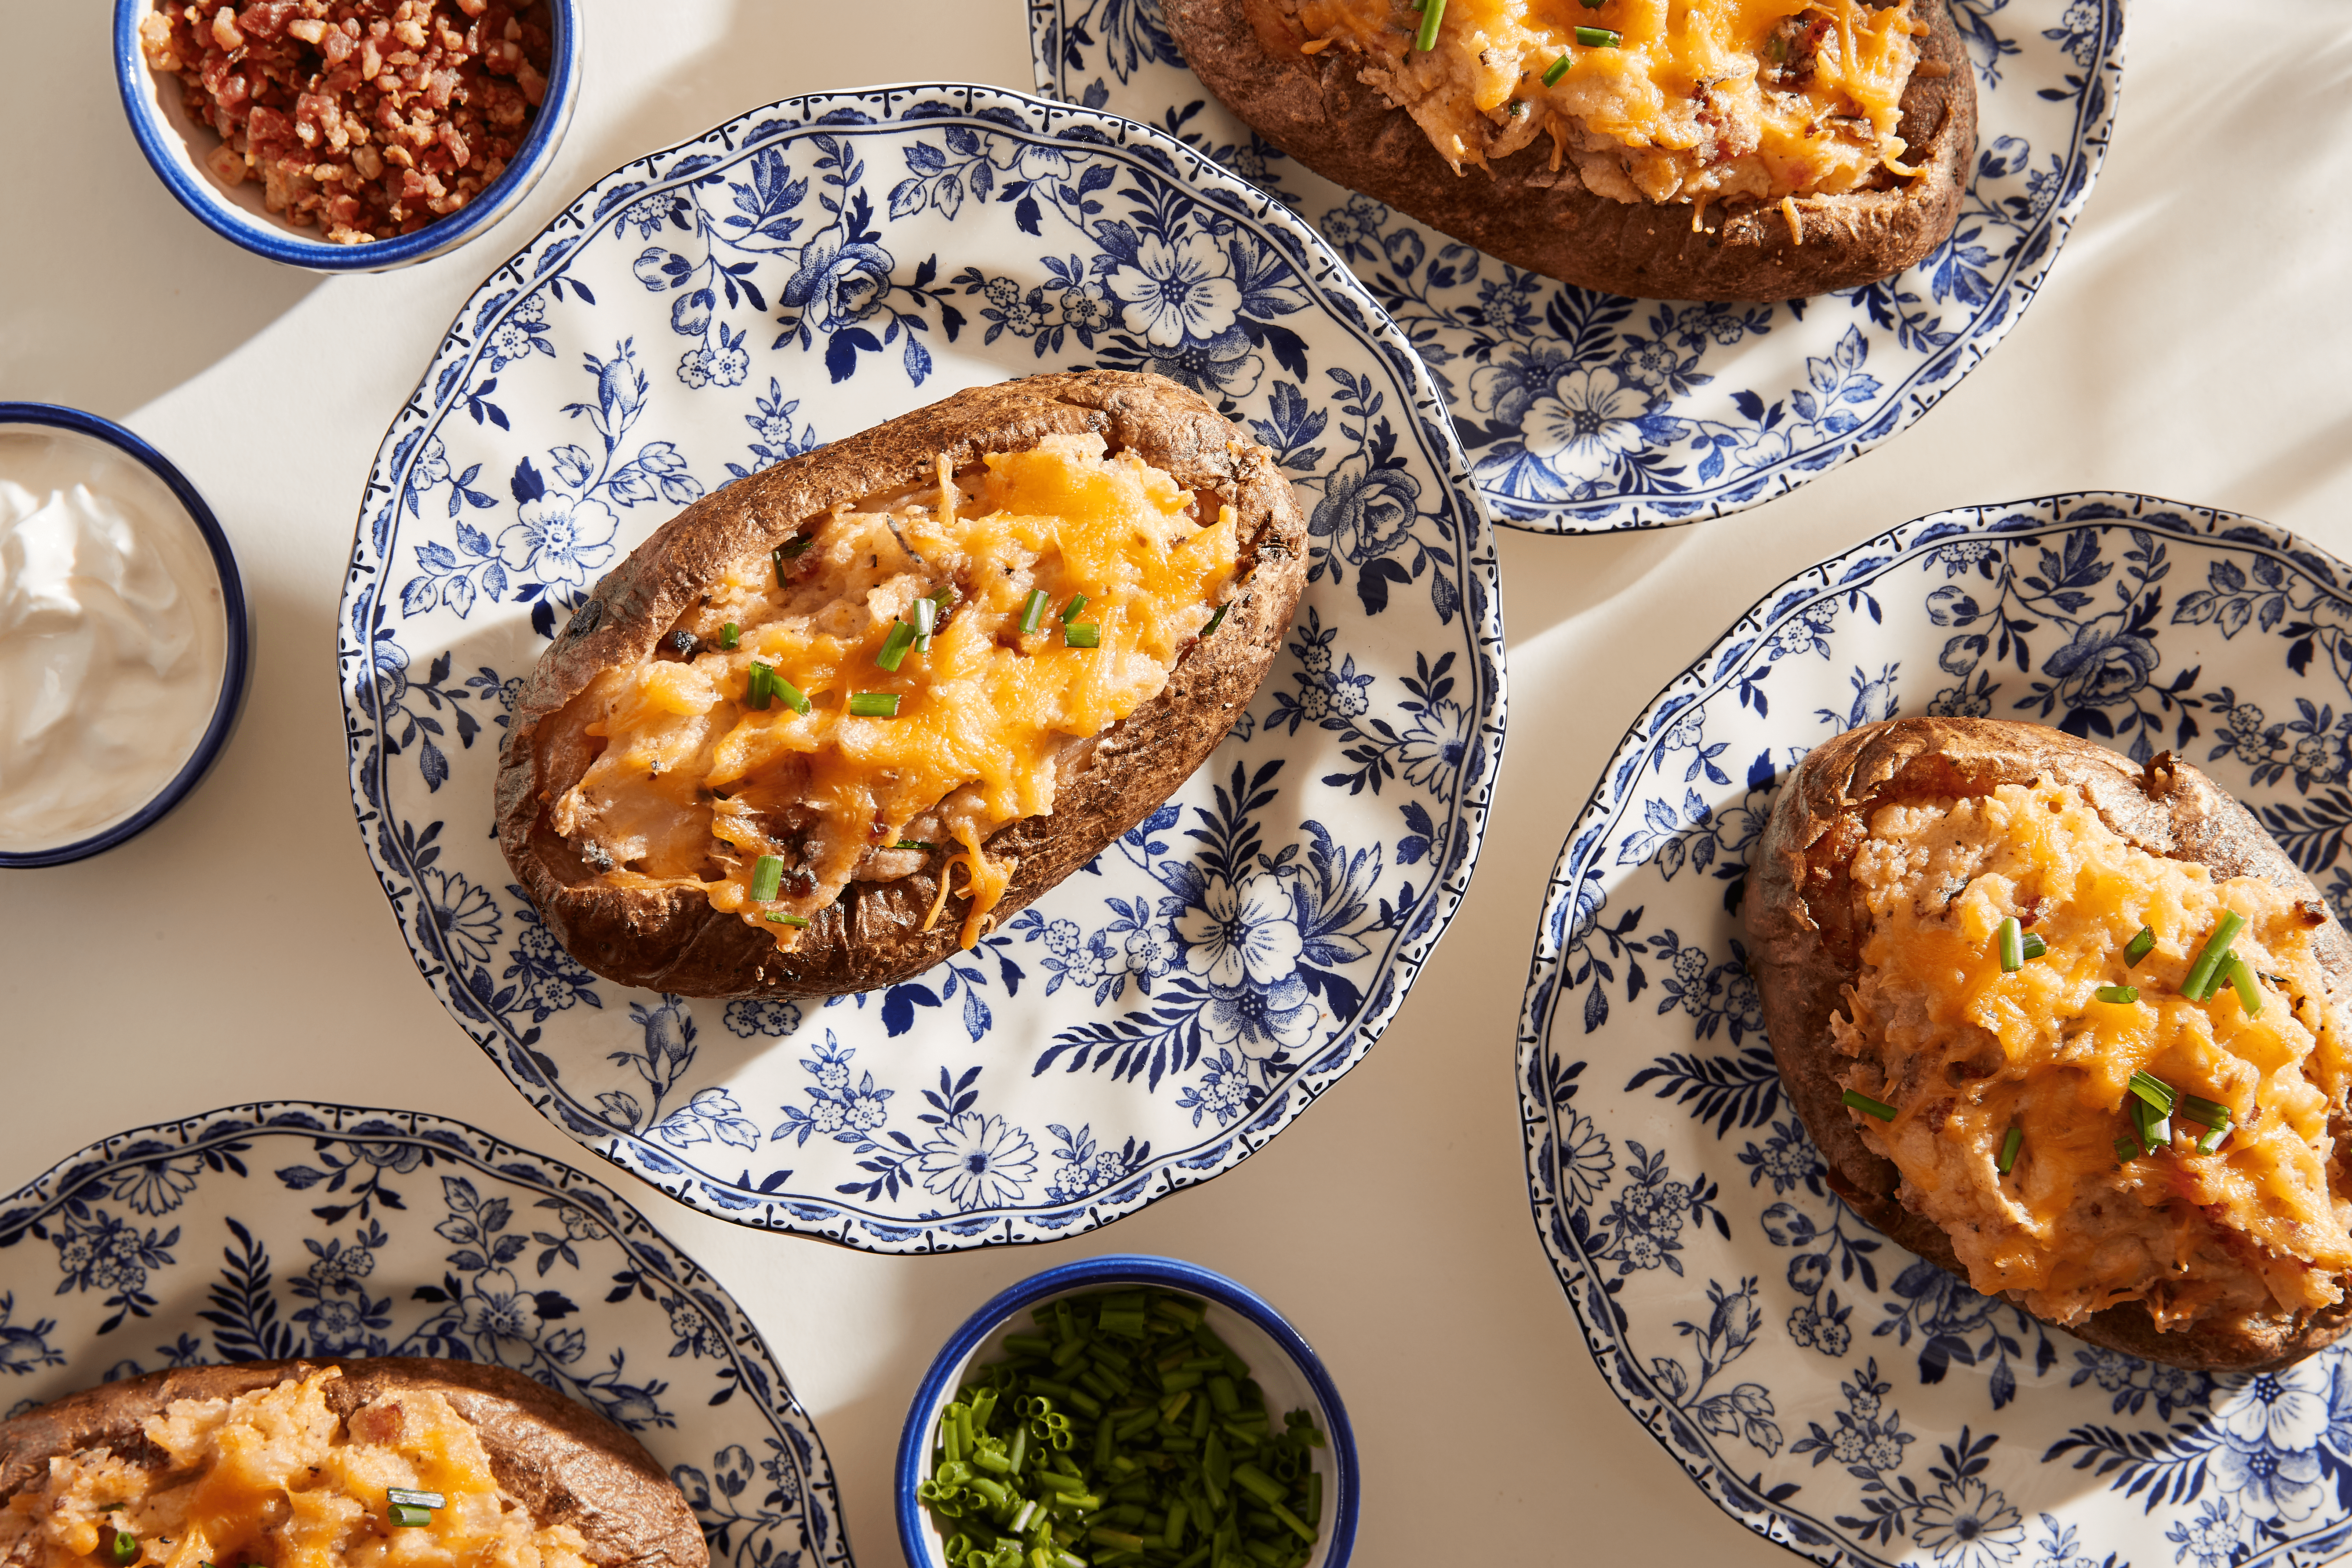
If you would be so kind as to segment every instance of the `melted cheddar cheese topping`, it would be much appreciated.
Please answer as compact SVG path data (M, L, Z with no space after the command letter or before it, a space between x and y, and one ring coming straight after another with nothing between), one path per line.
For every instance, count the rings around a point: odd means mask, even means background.
M2161 1329L2216 1315L2317 1309L2341 1298L2329 1275L2352 1268L2352 1210L2332 1194L2330 1110L2347 1089L2347 1021L2332 1004L2311 936L2325 911L2257 878L2215 881L2204 867L2160 858L2123 840L2074 790L2007 784L1983 798L1879 809L1850 870L1872 916L1860 979L1832 1026L1848 1063L1842 1083L1897 1108L1891 1123L1853 1112L1865 1142L1899 1167L1905 1204L1940 1224L1979 1291L2011 1291L2030 1310L2064 1323L2121 1301L2142 1300ZM2120 1163L2114 1143L2129 1130L2127 1080L2139 1070L2231 1110L2236 1125L2213 1154L2194 1152L2201 1128L2176 1119L2171 1147ZM2258 978L2260 1010L2251 1016L2228 984L2200 1003L2179 994L2191 964L2225 910L2247 919L2231 948ZM2045 953L2005 973L1998 957L1998 926L2011 916L2045 942ZM1995 1162L2011 1127L2023 1134L2014 1168L2003 1177ZM2094 993L2117 984L2137 987L2136 1004L2099 1002ZM2144 925L2157 944L2136 966L2124 951Z
M147 1421L144 1432L169 1461L159 1470L132 1463L103 1448L53 1457L45 1480L17 1492L0 1514L0 1549L17 1568L112 1568L105 1551L119 1530L139 1538L139 1568L202 1568L208 1563L268 1563L274 1568L589 1568L585 1540L569 1524L540 1528L524 1507L498 1485L478 1431L437 1394L407 1389L358 1408L344 1424L327 1405L324 1390L341 1372L331 1368L234 1398L177 1401ZM446 1502L425 1526L394 1528L387 1523L386 1490L394 1488L441 1492Z
M1904 164L1900 100L1918 59L1913 0L1876 7L1861 0L1445 0L1434 49L1412 47L1423 13L1405 0L1295 0L1297 22L1314 53L1337 45L1357 54L1360 78L1410 114L1458 174L1549 137L1552 170L1570 161L1587 187L1615 201L1762 203L1857 190L1915 172ZM1608 29L1622 37L1619 47L1578 44L1578 27ZM1543 78L1564 58L1566 70L1549 85Z
M604 749L551 813L556 826L621 886L690 887L792 948L801 927L767 917L812 918L854 879L893 880L937 862L943 869L935 921L961 868L963 946L975 944L1015 868L982 847L1004 825L1053 812L1059 779L1088 742L1156 697L1234 577L1238 545L1232 507L1202 517L1200 499L1131 453L1108 457L1100 437L1062 435L915 493L840 507L803 530L805 547L779 568L765 555L731 570L679 627L697 651L679 658L667 637L648 661L600 673L576 715ZM913 623L916 600L949 604L928 645L908 648L895 671L877 663L897 625ZM760 710L748 700L754 660L806 696L807 712L781 699ZM791 867L773 899L754 898L757 863L771 855ZM895 716L858 717L848 700L856 693L896 696ZM1066 610L1079 595L1087 601L1068 624L1096 628L1096 646L1073 646L1065 631ZM1047 607L1035 630L1022 630L1024 607L1041 591ZM720 647L727 624L738 627L736 647Z

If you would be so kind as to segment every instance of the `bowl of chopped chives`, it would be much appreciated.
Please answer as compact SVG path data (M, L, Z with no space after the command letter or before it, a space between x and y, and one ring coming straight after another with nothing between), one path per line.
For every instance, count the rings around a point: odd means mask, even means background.
M913 1568L1340 1568L1351 1554L1360 1496L1356 1452L1344 1406L1318 1357L1288 1322L1255 1293L1213 1271L1172 1258L1114 1254L1050 1269L1006 1289L974 1313L940 1352L915 1397L898 1452L898 1514L903 1551Z

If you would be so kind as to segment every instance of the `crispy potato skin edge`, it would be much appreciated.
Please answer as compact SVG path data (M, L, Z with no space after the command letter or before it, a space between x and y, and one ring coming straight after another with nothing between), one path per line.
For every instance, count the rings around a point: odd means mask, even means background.
M1358 78L1356 57L1343 46L1301 56L1306 35L1283 0L1165 0L1166 21L1186 60L1212 91L1260 134L1318 174L1370 195L1513 265L1588 289L1639 298L1760 302L1822 293L1883 279L1919 260L1952 232L1971 166L1978 132L1973 65L1943 0L1927 0L1921 58L1948 68L1940 79L1915 73L1902 99L1906 161L1922 172L1898 188L1799 201L1802 245L1793 244L1778 205L1725 216L1713 213L1695 234L1690 204L1624 204L1587 190L1568 163L1553 182L1549 137L1494 163L1492 175L1470 167L1457 176L1411 117Z
M1829 1020L1857 977L1861 920L1845 873L1873 809L1904 801L1984 795L2002 784L2053 779L2076 787L2110 827L2147 852L2208 867L2217 879L2253 875L2319 903L2312 886L2245 807L2186 762L2144 788L2142 773L2119 753L2042 726L1957 718L1891 721L1850 731L1811 752L1780 790L1746 886L1744 906L1751 958L1771 1046L1789 1097L1822 1153L1832 1186L1857 1212L1903 1247L1966 1279L1943 1230L1896 1202L1900 1173L1862 1142L1854 1112L1843 1106ZM2214 1371L2254 1371L2284 1366L2333 1342L2352 1318L2352 1300L2321 1312L2159 1332L2139 1302L2100 1310L2068 1331L2092 1342L2169 1364ZM2352 941L2331 917L2315 933L2331 998L2342 1000L2352 979ZM2330 1118L2338 1146L2330 1186L2347 1191L2347 1140L2352 1122L2340 1104Z
M1188 646L1162 693L1097 739L1082 771L1062 782L1053 815L1008 825L987 842L990 854L1020 861L992 919L1000 924L1149 815L1206 760L1255 693L1278 652L1306 577L1306 521L1269 452L1245 440L1200 396L1158 375L1090 371L1041 375L965 392L724 487L677 515L606 576L540 660L519 700L502 752L497 795L499 838L510 866L554 935L589 970L623 984L699 997L835 994L882 987L927 970L956 952L964 903L952 894L934 930L920 930L937 890L938 865L891 883L855 883L805 930L793 952L689 890L640 891L604 884L546 824L547 808L571 784L540 742L543 726L606 667L639 661L727 564L764 554L831 505L923 482L943 452L961 469L985 454L1026 450L1049 434L1098 432L1114 452L1132 449L1189 487L1218 492L1236 507L1241 558L1231 608L1214 637Z
M163 1455L143 1435L145 1420L178 1399L231 1397L339 1365L344 1375L327 1390L328 1405L341 1417L382 1394L411 1390L437 1392L479 1430L499 1485L527 1506L540 1526L572 1523L588 1542L590 1559L605 1568L625 1563L648 1568L706 1568L709 1558L698 1520L655 1459L632 1436L600 1415L504 1367L430 1358L306 1359L176 1369L88 1389L0 1423L0 1500L46 1478L49 1457L101 1447L150 1469L162 1468Z

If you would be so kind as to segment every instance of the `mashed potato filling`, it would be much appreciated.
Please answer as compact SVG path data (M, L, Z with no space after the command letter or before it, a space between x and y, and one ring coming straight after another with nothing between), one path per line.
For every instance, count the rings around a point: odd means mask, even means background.
M946 856L936 920L958 865L968 901L961 941L975 944L1015 867L982 847L1004 825L1053 812L1058 783L1096 738L1162 691L1184 647L1206 628L1236 573L1236 514L1129 452L1110 457L1097 435L1058 435L911 493L845 505L808 522L779 560L763 555L734 565L642 664L604 670L572 709L604 749L551 813L554 826L615 885L691 888L792 948L804 921L835 901L851 881L903 878ZM881 660L928 597L938 607L934 632L888 669ZM761 709L750 696L755 660L793 689ZM773 898L755 897L763 856L785 864ZM897 700L887 717L852 711L859 696ZM1045 596L1034 626L1023 626L1033 594Z
M17 1492L0 1514L0 1554L15 1568L112 1568L107 1552L118 1531L136 1535L145 1568L201 1568L205 1564L266 1564L272 1568L588 1568L585 1542L570 1524L539 1528L525 1506L499 1489L477 1430L436 1393L409 1390L378 1398L341 1420L327 1405L324 1390L341 1372L331 1368L231 1399L178 1400L145 1423L145 1435L166 1457L164 1468L146 1468L103 1448L51 1458L46 1482ZM385 1513L388 1488L440 1492L446 1500L425 1526L392 1527Z
M2312 936L2326 910L2256 878L2215 881L2207 868L2143 851L2112 831L2075 791L2006 784L1987 797L1879 808L1850 871L1872 920L1847 1016L1832 1018L1845 1086L1897 1108L1892 1122L1855 1116L1864 1141L1901 1170L1901 1202L1942 1226L1979 1291L2012 1293L2032 1313L2063 1323L2126 1300L2142 1300L2163 1330L2209 1317L2318 1309L2341 1299L2330 1275L2352 1267L2352 1207L2331 1196L2331 1109L2347 1087L2347 1021L2331 1005ZM2231 1109L2236 1125L2214 1154L2193 1150L2201 1128L2176 1120L2171 1147L2120 1162L2114 1142L2130 1130L2126 1084L2137 1069ZM2261 1010L2251 1016L2228 984L2200 1003L2179 994L2189 968L2226 909L2246 918L2231 948L2258 979ZM1996 928L2011 916L2046 943L2045 954L2005 973L1999 963ZM2011 1128L2022 1131L2019 1157L2006 1177L1995 1162ZM2155 949L2132 966L2124 950L2144 925L2155 933ZM2094 992L2115 984L2137 987L2136 1004L2099 1002Z
M1587 188L1620 202L1778 202L1787 197L1842 194L1905 174L1900 100L1918 58L1916 37L1927 30L1909 0L1877 6L1861 0L1446 0L1434 49L1412 47L1423 14L1406 0L1297 0L1297 14L1314 50L1338 44L1358 54L1360 78L1410 113L1457 174L1550 137L1553 170L1570 161ZM1616 47L1579 43L1577 33L1599 28L1622 39ZM1548 84L1545 76L1564 58L1565 71Z

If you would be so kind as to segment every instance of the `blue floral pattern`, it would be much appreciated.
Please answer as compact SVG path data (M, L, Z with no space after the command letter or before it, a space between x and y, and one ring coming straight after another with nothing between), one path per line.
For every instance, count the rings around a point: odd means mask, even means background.
M714 1563L731 1568L848 1568L831 1466L814 1429L742 1310L623 1200L597 1182L457 1122L418 1113L278 1101L239 1107L119 1134L70 1157L0 1203L0 1373L15 1412L88 1385L177 1366L299 1356L427 1355L505 1365L629 1428L667 1466L698 1513ZM54 1316L36 1316L19 1304L47 1300Z
M772 106L601 181L469 301L380 452L343 608L341 649L353 794L367 844L420 970L467 1032L557 1125L688 1203L725 1218L894 1251L1067 1236L1217 1173L1276 1131L1374 1041L1466 885L1498 756L1504 696L1493 541L1434 385L1408 345L1294 214L1178 142L1108 116L979 88L837 94ZM1273 452L1309 517L1308 589L1273 676L1213 759L1181 791L1047 898L921 977L850 999L704 1004L613 986L576 964L546 931L488 837L493 773L519 682L598 577L669 514L716 487L973 382L1080 365L1152 370L1195 387Z
M1029 29L1038 91L1092 109L1106 108L1176 135L1307 217L1404 331L1448 400L1493 515L1510 525L1557 532L1664 525L1727 514L1781 493L1903 430L1988 353L2029 305L2096 178L2114 114L2122 61L2123 0L1952 0L1978 77L1980 140L1961 215L1950 240L1904 274L1864 288L1774 305L1659 304L1591 293L1518 270L1307 171L1249 132L1186 68L1151 0L1029 0Z
M2086 1346L1894 1247L1836 1198L1807 1132L1784 1103L1739 932L1742 881L1778 783L1819 739L1900 712L1965 712L2047 722L2144 760L2167 749L2195 759L2249 803L2293 857L2352 916L2346 712L2352 711L2352 569L2280 530L2231 514L2127 495L2091 494L1936 514L1871 540L1776 589L1657 700L1619 750L1571 832L1550 888L1522 1019L1519 1068L1531 1205L1546 1248L1614 1390L1715 1500L1752 1528L1822 1562L2109 1568L2133 1562L2211 1567L2326 1562L2352 1543L2352 1352L2330 1350L2280 1374L2213 1377ZM1713 1311L1691 1321L1702 1281Z

